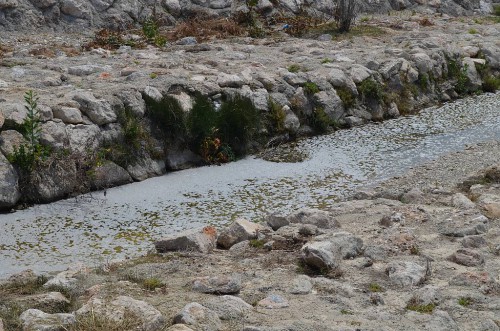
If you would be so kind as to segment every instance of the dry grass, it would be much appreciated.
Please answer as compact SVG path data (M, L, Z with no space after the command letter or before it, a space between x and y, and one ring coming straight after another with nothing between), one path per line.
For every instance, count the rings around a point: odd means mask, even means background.
M139 319L135 317L126 314L122 320L118 322L112 319L107 318L93 314L89 314L87 315L78 317L75 324L67 328L68 331L114 331L135 330L140 329L141 323Z
M246 30L235 21L231 19L225 18L203 20L198 18L193 18L180 23L172 30L166 33L168 40L178 40L185 37L195 37L199 41L205 41L211 39L222 39L235 36L242 36L246 34Z

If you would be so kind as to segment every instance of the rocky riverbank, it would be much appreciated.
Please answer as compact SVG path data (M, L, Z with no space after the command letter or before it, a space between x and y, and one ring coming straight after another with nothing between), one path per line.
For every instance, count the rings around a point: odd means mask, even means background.
M140 258L107 263L95 269L77 265L59 274L47 277L26 272L13 276L0 285L0 316L6 330L40 330L45 326L52 330L123 330L137 327L144 330L451 330L498 330L500 325L500 261L499 257L500 175L498 164L480 171L472 170L495 161L491 155L498 155L499 143L494 142L470 147L465 152L451 154L415 169L405 175L360 191L355 199L330 205L323 210L303 209L284 215L270 214L263 220L239 220L220 231L212 227L199 228L160 239L155 243L156 251Z
M331 36L322 24L301 38L292 37L277 27L271 35L259 39L241 36L223 40L186 38L158 47L149 45L139 49L124 44L111 50L105 49L108 44L96 43L96 38L90 30L77 34L35 34L1 32L0 131L0 208L7 210L21 203L47 202L84 192L141 180L170 171L213 162L223 162L246 152L306 135L320 133L411 113L424 107L485 90L489 91L497 89L500 66L499 27L496 18L483 16L455 18L443 15L401 12L390 15L361 15L351 35ZM190 124L178 118L188 118L204 100L217 109L235 94L248 98L252 104L240 103L240 114L258 113L259 124L246 125L242 134L223 137L224 125L185 130ZM36 153L29 154L35 162L18 151L26 142L24 92L34 90L39 96L38 102L40 135ZM119 37L141 44L144 40L139 30L130 30ZM251 140L245 130L249 127L254 130Z

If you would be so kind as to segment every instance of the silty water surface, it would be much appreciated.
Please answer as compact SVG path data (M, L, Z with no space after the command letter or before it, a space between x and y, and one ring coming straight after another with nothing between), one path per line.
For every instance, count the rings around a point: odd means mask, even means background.
M324 207L350 194L357 188L401 173L413 166L446 153L462 149L468 144L500 139L500 93L483 95L451 103L439 108L430 108L417 115L395 119L300 141L297 148L309 154L309 159L300 163L274 163L251 157L229 164L186 170L107 190L107 195L98 192L45 205L39 205L10 214L0 215L0 278L27 268L40 272L64 269L69 264L79 261L93 266L115 258L138 255L151 249L153 240L165 234L208 224L221 226L240 216L256 221L268 212L279 211L287 213L303 206Z

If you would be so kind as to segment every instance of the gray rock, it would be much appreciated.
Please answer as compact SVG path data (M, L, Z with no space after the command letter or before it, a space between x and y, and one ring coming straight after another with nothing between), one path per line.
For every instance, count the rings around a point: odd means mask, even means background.
M421 288L420 288L413 292L413 300L414 300L420 305L427 305L432 304L439 305L441 302L443 298L440 290L439 287L432 285L427 285Z
M85 275L89 272L88 268L82 264L76 264L71 266L65 271L59 273L53 278L46 282L43 286L45 288L49 288L53 287L58 288L63 288L68 290L72 290L78 281L78 277Z
M61 122L49 121L42 124L41 127L42 131L41 132L40 142L45 145L49 146L56 150L66 148L69 146L69 139L68 134L66 130L66 125Z
M217 78L217 84L221 87L227 87L238 88L243 86L244 82L238 75L222 73L219 73L219 74Z
M0 111L3 115L4 119L4 127L8 127L10 128L22 125L27 115L27 111L23 104L17 103L0 103Z
M374 261L382 261L386 260L387 256L386 249L384 246L376 245L367 245L363 253L364 256L369 258Z
M372 72L367 68L361 65L357 64L352 64L351 68L349 73L352 79L355 83L360 83L371 76Z
M141 330L150 331L155 331L163 329L166 325L166 321L159 311L150 304L144 301L134 299L127 296L118 296L116 299L107 301L103 299L95 297L91 298L88 302L75 312L75 316L95 316L117 322L123 321L124 317L127 316L136 320L140 321L141 326Z
M75 315L71 314L62 313L54 314L48 314L41 311L37 309L28 309L21 314L19 318L23 325L23 330L38 331L58 331L63 330L67 327L72 325L76 323Z
M2 153L6 156L13 154L15 150L19 148L23 143L26 143L26 141L22 134L17 131L13 130L5 130L0 132L0 149Z
M48 292L50 293L35 294L22 297L16 300L16 304L23 307L27 307L41 310L47 313L56 313L64 310L70 305L70 301L63 295L59 292Z
M79 124L77 125L67 125L66 129L69 140L69 146L72 151L77 152L84 154L89 150L91 151L96 150L99 145L100 145L99 136L101 132L98 126L93 124L86 125L84 124Z
M110 161L108 161L103 164L97 166L92 169L91 182L91 186L95 189L103 189L115 186L122 185L133 182L133 180L127 171L121 167Z
M416 324L419 330L428 331L456 331L460 330L455 322L446 311L441 310L437 310L430 314L422 314L417 312L409 311L406 313L405 317Z
M36 1L32 1L33 4L37 7L43 9L50 7L56 4L57 0L40 0Z
M340 266L341 258L340 253L332 243L328 241L316 241L307 243L303 246L301 250L303 259L306 264L314 268L322 270L331 270L336 269Z
M110 103L106 100L101 99L97 99L91 92L78 92L74 94L73 99L80 104L80 109L83 113L89 117L92 122L100 126L109 123L116 122L117 116L115 112L112 108Z
M217 233L215 227L209 227L187 230L177 234L173 234L166 237L155 242L155 248L160 254L168 251L176 251L193 250L205 253L210 253L215 247Z
M82 112L81 114L80 109L71 107L56 107L53 111L55 119L56 118L57 118L61 119L64 123L71 124L76 124L83 123Z
M16 8L18 5L18 1L16 0L1 0L0 3L0 10L3 9L9 9Z
M177 41L177 44L182 45L196 45L197 43L197 39L194 37L184 37Z
M484 237L477 235L473 235L475 236L467 236L463 238L461 242L464 248L479 248L487 246L487 242Z
M298 232L300 235L307 236L313 236L318 234L319 232L319 230L317 226L310 224L301 224L299 227Z
M305 275L300 275L294 279L292 287L290 290L291 295L292 294L307 294L311 293L313 286L311 282L309 277Z
M335 250L339 252L340 256L344 259L353 258L361 254L363 245L363 240L360 238L355 236L350 233L346 232L336 232L338 233L328 234L316 237L315 239L321 241L326 240L330 242Z
M115 95L120 99L123 104L125 108L129 109L132 113L139 118L143 117L146 109L146 105L144 101L140 92L136 90L129 90L125 91L120 91Z
M163 96L161 92L156 88L151 86L146 86L143 91L144 95L158 102L162 100Z
M344 107L342 101L334 89L326 91L321 91L314 94L313 98L314 104L318 107L322 108L327 116L328 116L330 120L334 121L338 121L344 114Z
M194 330L188 327L184 324L175 324L166 329L166 331L192 331Z
M500 69L500 47L499 47L492 43L485 43L480 46L482 54L483 54L486 60L490 66L491 67L498 70Z
M91 74L96 73L102 72L106 70L104 67L96 65L79 65L77 66L69 67L68 69L68 73L72 75L79 76L87 76Z
M409 191L403 194L401 201L405 203L414 204L422 204L426 202L425 196L423 192L419 189L418 188L414 188Z
M477 70L476 69L475 59L472 59L466 56L463 60L464 67L465 68L465 73L468 79L467 86L470 90L474 91L482 88L482 80Z
M489 227L489 221L486 217L482 215L468 216L461 215L457 215L447 219L439 223L438 226L439 233L447 236L456 237L462 237L470 235L475 235L482 234L487 232Z
M182 170L202 165L203 161L200 156L187 149L182 150L177 150L169 151L167 157L166 161L166 165L167 169L172 170Z
M238 293L241 289L241 275L237 274L234 274L229 276L225 276L201 277L194 280L192 288L195 291L204 293L217 294L234 294Z
M274 294L270 294L265 298L261 300L256 304L260 307L262 307L268 309L280 309L289 307L289 303L288 302L285 298L280 295Z
M500 195L492 194L483 194L478 198L477 203L478 205L484 215L489 218L492 219L500 218Z
M289 225L290 223L286 217L276 213L271 213L273 214L268 214L265 219L266 223L275 231L279 229L281 227Z
M129 164L126 169L129 173L132 178L137 181L141 181L151 177L158 176L164 174L166 170L165 163L163 160L155 160L151 158L147 157L144 157L138 160L135 160L135 164Z
M433 62L431 58L425 53L414 53L416 54L412 54L410 58L413 63L415 63L415 65L420 73L427 73L431 70L433 66Z
M0 331L5 331L3 321L0 317Z
M330 34L324 34L320 35L317 39L320 41L331 41L332 39L332 35Z
M447 259L458 264L466 266L478 266L484 264L484 259L482 255L473 251L465 249L459 249L454 253L450 256Z
M426 278L427 274L427 269L420 265L413 262L394 262L390 263L386 269L389 278L393 284L403 287L408 286L413 286L421 284Z
M21 196L19 189L18 182L18 176L15 170L2 153L0 153L0 209L3 209L13 207L17 203Z
M174 318L174 323L183 324L191 327L196 330L211 331L217 331L222 329L222 324L219 318L217 313L199 304L199 303L194 302L186 305Z
M247 312L252 311L253 307L240 298L235 296L227 295L219 296L210 299L202 305L217 313L221 320L227 320L238 319L244 317Z
M238 219L231 224L227 229L223 230L217 239L217 245L223 248L228 249L233 245L239 242L252 239L256 239L258 235L259 231L265 230L262 225L248 221L244 219Z
M324 229L332 229L337 228L341 225L335 219L333 214L322 210L306 208L303 208L294 213L290 214L287 219L290 223L311 224Z
M476 207L474 203L467 197L463 194L461 193L457 193L452 196L451 201L452 206L463 209L472 209Z

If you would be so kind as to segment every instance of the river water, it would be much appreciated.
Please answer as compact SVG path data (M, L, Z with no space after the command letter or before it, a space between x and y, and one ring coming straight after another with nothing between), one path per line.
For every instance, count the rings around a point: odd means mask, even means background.
M189 228L210 224L221 226L240 216L257 221L268 212L279 211L287 213L304 206L325 207L347 196L358 188L400 174L414 166L447 153L463 149L466 145L492 140L500 140L500 93L483 95L424 110L417 115L385 121L300 141L296 147L310 156L302 163L274 163L251 157L229 164L186 170L107 190L107 194L96 192L75 198L37 206L13 213L0 215L0 278L28 268L41 272L60 270L75 262L96 265L112 259L142 254L153 248L152 242L163 235Z

